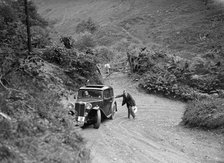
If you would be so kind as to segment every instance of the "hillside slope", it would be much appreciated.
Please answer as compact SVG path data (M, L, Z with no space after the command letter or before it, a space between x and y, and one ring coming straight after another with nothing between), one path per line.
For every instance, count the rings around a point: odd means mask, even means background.
M74 90L78 83L73 80L66 75L63 69L58 66L33 57L29 60L24 60L25 66L24 68L21 64L17 71L12 71L5 76L4 80L0 80L0 149L0 162L16 162L20 163L37 162L66 162L89 161L89 152L85 148L85 142L78 132L74 129L73 120L68 114L68 110L59 102L69 93L68 86L73 86ZM4 113L9 118L4 118Z
M59 35L75 35L75 26L81 21L90 17L95 21L100 24L101 28L97 38L101 44L112 45L125 37L129 41L168 51L177 53L179 55L189 58L199 54L210 53L211 51L219 53L222 50L223 34L222 30L223 26L223 6L216 1L211 1L206 5L200 0L137 0L91 0L93 1L85 0L53 0L46 1L40 0L35 0L39 8L39 13L51 22Z

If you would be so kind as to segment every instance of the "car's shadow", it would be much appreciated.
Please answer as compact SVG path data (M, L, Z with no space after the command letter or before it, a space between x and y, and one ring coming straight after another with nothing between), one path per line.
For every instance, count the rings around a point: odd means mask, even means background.
M80 128L84 129L95 129L93 124L84 124L85 125ZM107 122L112 121L109 119L103 118L101 121L101 123L99 128L100 130L100 126L101 128L104 124L105 126Z

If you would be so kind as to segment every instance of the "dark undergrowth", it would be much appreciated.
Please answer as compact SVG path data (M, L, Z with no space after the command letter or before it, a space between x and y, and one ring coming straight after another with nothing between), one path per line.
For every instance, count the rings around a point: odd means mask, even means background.
M46 62L43 67L45 78L40 77L41 72L36 76L31 76L31 71L24 72L22 68L15 72L12 72L4 78L9 82L5 85L2 81L0 87L1 88L0 101L0 112L10 117L10 118L0 116L0 162L79 162L88 161L90 152L85 147L85 142L75 129L72 119L68 115L68 111L60 103L60 99L66 90L66 86L61 82L67 79L66 75L62 76L57 76L60 72L56 73L50 72L49 68L54 68L47 64L48 69L45 67Z

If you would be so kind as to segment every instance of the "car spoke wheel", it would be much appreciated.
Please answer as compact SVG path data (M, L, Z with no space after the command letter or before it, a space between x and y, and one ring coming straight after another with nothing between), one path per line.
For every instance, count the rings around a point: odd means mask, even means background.
M117 109L116 107L117 107L115 103L112 108L112 112L110 118L112 121L114 119L115 113Z
M94 124L94 128L97 129L100 127L101 119L101 114L100 110L97 110L96 117L96 123Z

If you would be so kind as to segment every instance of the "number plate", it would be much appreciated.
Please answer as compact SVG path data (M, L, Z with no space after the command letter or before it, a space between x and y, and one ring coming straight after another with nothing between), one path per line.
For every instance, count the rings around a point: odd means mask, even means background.
M80 122L84 122L85 118L86 117L78 116L78 121Z

